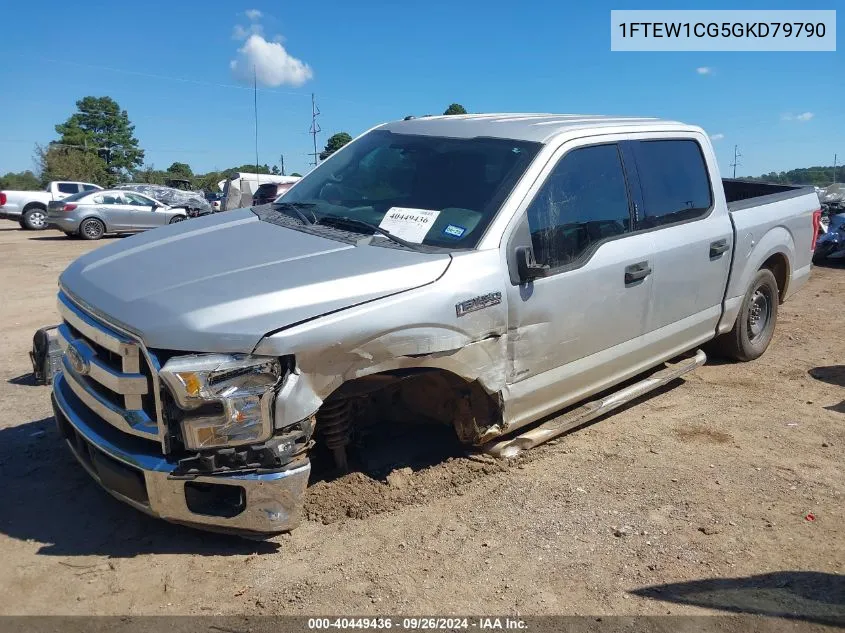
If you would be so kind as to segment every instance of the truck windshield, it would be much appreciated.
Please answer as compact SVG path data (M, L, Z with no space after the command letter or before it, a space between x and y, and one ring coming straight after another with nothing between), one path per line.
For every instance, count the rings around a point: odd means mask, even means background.
M278 202L300 204L317 223L332 216L362 221L375 226L392 219L389 230L398 234L403 222L410 223L421 217L428 218L426 232L411 230L407 241L452 249L473 248L541 146L532 142L494 138L460 139L421 135L404 135L376 129L365 135L315 169L282 197Z

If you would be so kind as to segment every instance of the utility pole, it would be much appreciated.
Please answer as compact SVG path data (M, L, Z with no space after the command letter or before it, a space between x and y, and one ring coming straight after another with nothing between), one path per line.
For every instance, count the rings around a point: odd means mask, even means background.
M258 120L257 97L257 75L256 68L254 65L254 107L255 129L255 159L257 183L260 179L259 172L259 164L258 141Z
M315 167L318 163L318 158L319 154L317 151L317 134L322 130L317 120L317 118L320 113L319 108L317 107L314 93L311 94L312 102L312 123L309 132L312 136L313 142L313 161L312 163Z
M285 171L284 158L284 154L280 155L280 175L284 176L286 175Z
M736 178L736 170L737 166L741 164L737 159L742 156L738 151L738 145L734 145L734 161L729 165L733 167L733 178Z
M836 184L837 180L836 179L837 159L837 155L836 152L834 156L833 171L833 184Z

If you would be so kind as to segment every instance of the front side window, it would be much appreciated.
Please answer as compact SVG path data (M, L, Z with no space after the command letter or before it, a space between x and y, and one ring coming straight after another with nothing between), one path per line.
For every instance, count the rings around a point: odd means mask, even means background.
M98 187L94 185L88 184L83 184L82 187L83 191L88 192L98 190Z
M643 200L643 208L639 214L637 228L646 229L677 222L695 219L707 214L712 205L712 196L706 164L698 143L693 140L674 139L663 140L636 141L631 144L637 167Z
M549 175L528 208L527 216L535 258L541 264L547 264L553 269L570 265L586 257L604 240L630 232L631 228L628 194L619 149L615 143L574 149L565 155Z
M392 207L437 211L438 215L422 240L421 244L452 249L473 248L498 211L503 201L539 150L541 144L524 141L496 138L451 138L421 135L396 134L385 130L375 130L357 140L314 170L283 195L279 202L305 204L318 220L327 216L346 217L378 225Z
M79 186L75 183L58 183L57 188L59 192L69 194L74 194L79 192Z

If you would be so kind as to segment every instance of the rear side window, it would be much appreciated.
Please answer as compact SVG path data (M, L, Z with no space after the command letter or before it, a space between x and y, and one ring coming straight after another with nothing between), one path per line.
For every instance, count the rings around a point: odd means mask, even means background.
M58 183L57 188L59 192L69 194L74 194L80 192L79 186L75 183Z
M646 229L667 224L695 219L708 213L712 205L712 196L708 173L702 152L696 141L678 140L637 141L632 143L643 200L643 207L638 214L637 228Z
M540 264L548 264L552 269L569 265L588 255L603 240L630 232L631 226L628 195L619 150L616 144L607 144L576 149L566 154L554 168L528 208L527 215L535 258Z
M98 190L98 187L88 184L83 184L82 187L83 191L91 191Z

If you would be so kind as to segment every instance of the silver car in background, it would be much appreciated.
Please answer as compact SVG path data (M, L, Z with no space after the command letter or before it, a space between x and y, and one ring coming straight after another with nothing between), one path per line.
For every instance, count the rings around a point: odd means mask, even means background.
M50 227L59 229L69 236L78 236L90 240L98 240L106 234L139 232L184 220L188 217L185 209L169 207L145 195L131 191L111 189L102 191L84 192L70 196L62 200L48 203L47 222Z

